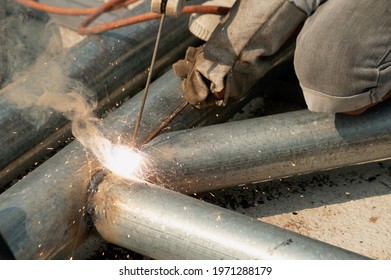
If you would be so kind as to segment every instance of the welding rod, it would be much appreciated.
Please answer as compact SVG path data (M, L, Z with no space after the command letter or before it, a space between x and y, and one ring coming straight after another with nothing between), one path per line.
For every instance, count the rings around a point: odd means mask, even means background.
M314 113L304 110L252 119L168 133L157 137L143 147L143 152L149 156L153 173L149 179L153 182L186 193L193 193L286 177L290 176L391 158L391 102L385 102L359 116L350 116L339 114L330 114Z
M98 186L98 190L91 199L95 227L104 239L110 242L132 250L141 254L156 259L332 259L336 260L345 259L365 259L366 257L304 236L257 220L252 218L199 200L155 185L141 182L125 182L116 178L108 177Z
M139 127L141 122L145 104L149 89L152 78L155 63L158 49L162 32L165 16L164 12L161 16L155 44L151 61L145 86L142 100L138 114L138 116L133 133L132 144L134 146L136 145Z

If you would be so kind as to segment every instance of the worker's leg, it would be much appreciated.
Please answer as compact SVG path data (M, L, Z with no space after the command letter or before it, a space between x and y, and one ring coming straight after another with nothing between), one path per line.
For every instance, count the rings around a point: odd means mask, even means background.
M298 38L295 56L295 70L300 81L309 110L320 112L354 112L358 113L390 96L391 84L391 0L357 0L353 1L339 0L328 0L317 9L314 14L307 19Z

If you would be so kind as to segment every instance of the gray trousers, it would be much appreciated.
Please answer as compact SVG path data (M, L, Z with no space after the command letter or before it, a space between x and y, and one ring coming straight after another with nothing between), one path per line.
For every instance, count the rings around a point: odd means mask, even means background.
M311 14L306 21L298 37L294 60L295 70L300 82L309 110L319 112L344 112L351 111L380 102L387 92L391 91L391 0L330 0L326 1L290 0L297 6L303 5L302 10ZM308 2L324 2L312 12L309 8Z

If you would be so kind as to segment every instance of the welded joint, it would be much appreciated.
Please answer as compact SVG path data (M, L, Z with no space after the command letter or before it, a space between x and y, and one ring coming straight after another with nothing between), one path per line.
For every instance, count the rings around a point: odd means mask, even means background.
M98 191L98 187L104 180L108 174L108 171L103 169L99 169L98 171L93 174L89 182L87 189L87 193L86 214L86 218L87 228L88 232L90 232L95 228L94 224L95 210L95 206L93 202L93 198L94 196Z

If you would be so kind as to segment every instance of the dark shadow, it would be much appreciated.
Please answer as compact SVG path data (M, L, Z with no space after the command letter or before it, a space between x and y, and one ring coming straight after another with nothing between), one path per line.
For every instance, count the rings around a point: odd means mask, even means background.
M11 250L6 242L3 238L0 232L0 260L11 260L15 259L15 258Z
M385 135L389 135L391 124L391 120L385 112L391 111L391 100L387 100L371 108L359 115L354 115L336 114L335 119L335 126L341 136L349 142L354 141L359 138L360 140L362 137L362 135L357 135L357 131L364 130L368 134L367 138L378 135L379 138Z
M26 222L27 216L25 212L20 208L14 207L10 207L4 209L0 211L0 235L2 236L2 240L0 246L6 248L4 252L1 247L0 254L0 259L4 257L4 258L9 259L16 258L20 251L27 250L34 245L28 234L26 230Z

